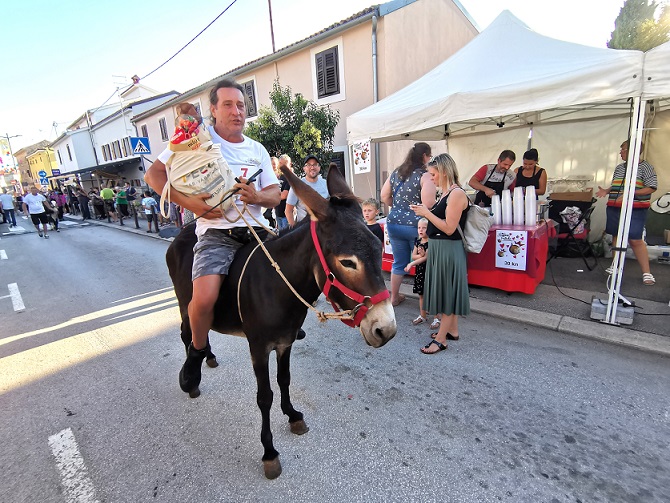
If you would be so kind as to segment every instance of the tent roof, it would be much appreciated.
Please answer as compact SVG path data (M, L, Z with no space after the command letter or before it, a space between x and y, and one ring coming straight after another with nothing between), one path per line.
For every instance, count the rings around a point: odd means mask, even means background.
M350 143L364 140L387 141L407 138L433 140L445 138L445 125L455 122L548 110L583 104L610 103L640 94L642 89L641 71L644 54L639 51L600 49L557 40L535 33L507 10L499 15L490 26L454 55L413 83L382 100L354 114L347 119L348 139ZM668 53L659 51L654 57L662 57Z
M645 53L644 66L645 69L643 83L644 88L642 97L646 100L666 98L670 97L670 41L652 49Z

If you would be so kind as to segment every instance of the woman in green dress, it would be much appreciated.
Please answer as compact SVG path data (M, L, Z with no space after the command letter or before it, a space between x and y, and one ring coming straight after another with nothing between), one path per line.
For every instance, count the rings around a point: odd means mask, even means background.
M425 354L433 354L447 349L447 339L459 340L458 317L468 315L470 311L466 257L461 235L458 229L458 225L464 228L469 207L469 201L459 182L457 167L452 157L447 154L441 154L428 161L427 168L433 182L442 195L435 205L430 209L416 204L411 207L417 215L428 220L429 253L427 262L424 292L424 303L426 311L432 314L442 314L440 327L434 338L420 350Z

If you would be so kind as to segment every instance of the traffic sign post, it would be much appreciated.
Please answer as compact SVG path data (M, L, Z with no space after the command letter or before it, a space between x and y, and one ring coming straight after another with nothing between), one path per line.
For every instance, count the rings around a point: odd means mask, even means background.
M148 137L130 137L131 149L134 154L138 154L142 155L147 154L151 154L151 151Z

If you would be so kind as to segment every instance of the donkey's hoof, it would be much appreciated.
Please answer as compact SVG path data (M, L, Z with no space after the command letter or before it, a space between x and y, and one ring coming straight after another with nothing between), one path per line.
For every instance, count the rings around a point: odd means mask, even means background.
M190 398L195 398L199 397L201 393L198 386L196 388L189 391L188 392Z
M298 435L302 435L308 432L309 428L306 424L304 420L300 420L293 422L289 423L291 432Z
M208 367L212 368L216 368L219 365L217 359L216 361L216 357L212 357L208 359L206 359L206 363Z
M278 457L272 460L263 461L264 468L264 472L267 479L274 479L278 477L282 472L282 468Z

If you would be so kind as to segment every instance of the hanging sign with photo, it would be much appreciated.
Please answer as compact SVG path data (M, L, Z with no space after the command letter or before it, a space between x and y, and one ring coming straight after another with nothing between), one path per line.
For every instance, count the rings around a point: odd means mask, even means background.
M500 230L496 230L496 248L495 267L500 268L526 271L526 264L528 237L528 231Z
M365 142L355 143L353 146L353 152L354 174L361 174L370 172L370 141Z

